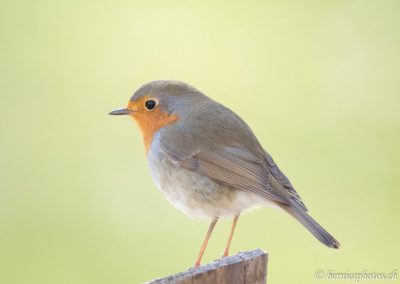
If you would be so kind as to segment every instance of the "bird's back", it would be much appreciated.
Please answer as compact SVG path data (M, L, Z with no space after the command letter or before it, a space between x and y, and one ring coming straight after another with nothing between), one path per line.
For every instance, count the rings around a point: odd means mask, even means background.
M221 146L237 146L243 148L260 157L263 155L263 149L252 131L246 123L237 115L229 109L222 105L206 97L197 101L196 105L184 106L191 109L183 114L185 116L180 118L177 123L166 127L159 132L162 139L162 143L171 148L175 148L180 151L183 150L189 154L200 151L212 150Z

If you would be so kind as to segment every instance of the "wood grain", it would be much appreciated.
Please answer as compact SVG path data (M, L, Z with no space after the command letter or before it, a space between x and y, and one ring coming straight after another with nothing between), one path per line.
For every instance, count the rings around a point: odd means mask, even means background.
M162 278L147 282L147 284L210 284L266 284L268 255L260 249L249 251L241 252L236 255L217 260L211 263L195 268L191 268L186 271Z

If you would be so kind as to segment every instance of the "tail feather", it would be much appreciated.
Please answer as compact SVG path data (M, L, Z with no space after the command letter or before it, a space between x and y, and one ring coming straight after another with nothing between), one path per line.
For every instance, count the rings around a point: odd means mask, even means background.
M340 247L340 243L314 220L296 201L292 201L290 206L285 206L284 209L301 223L321 242L327 246L333 248L337 249Z

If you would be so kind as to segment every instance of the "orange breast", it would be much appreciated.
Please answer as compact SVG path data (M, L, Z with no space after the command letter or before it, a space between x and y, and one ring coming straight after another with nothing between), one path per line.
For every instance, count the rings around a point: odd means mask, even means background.
M174 114L170 114L163 111L158 107L152 111L147 111L144 107L144 102L150 98L142 98L134 102L129 102L128 108L134 111L132 115L133 118L136 122L141 130L144 142L146 152L147 154L155 133L164 126L169 125L175 123L178 119L178 115Z

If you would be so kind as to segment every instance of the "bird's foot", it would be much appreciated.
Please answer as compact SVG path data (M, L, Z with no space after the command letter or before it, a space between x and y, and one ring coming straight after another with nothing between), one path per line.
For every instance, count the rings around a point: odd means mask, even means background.
M224 252L221 257L222 258L229 256L229 251L224 251Z
M200 261L196 261L194 265L194 268L200 267L201 265Z

